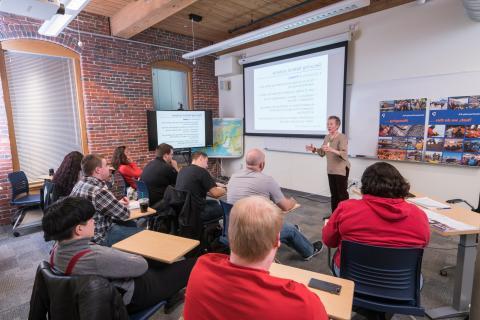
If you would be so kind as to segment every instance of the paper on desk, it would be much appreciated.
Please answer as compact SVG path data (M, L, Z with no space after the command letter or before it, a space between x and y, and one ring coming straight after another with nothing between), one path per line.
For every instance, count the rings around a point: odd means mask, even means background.
M295 210L301 207L302 206L298 203L296 203L291 209L287 211L283 211L284 214L286 214Z
M415 204L428 209L428 208L437 209L448 209L452 208L449 205L439 202L427 197L418 197L414 198L409 198L406 200Z
M423 209L427 216L431 227L441 231L448 231L455 230L460 231L479 230L479 228L453 219L431 210L427 209Z
M130 201L129 204L129 209L131 210L138 209L140 207L139 202L138 200L132 200L134 201Z

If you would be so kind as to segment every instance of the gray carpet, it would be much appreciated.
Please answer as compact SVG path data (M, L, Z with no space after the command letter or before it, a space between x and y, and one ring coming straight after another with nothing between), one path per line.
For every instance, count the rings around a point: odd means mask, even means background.
M0 232L0 319L16 320L21 319L27 319L28 315L30 296L36 269L40 261L47 258L51 243L46 243L41 232L37 232L17 238L12 236L10 226L2 226ZM450 271L447 278L440 276L438 271L441 266L454 264L456 257L456 249L458 238L446 238L433 234L429 247L425 250L423 264L423 275L425 279L422 295L422 303L425 308L444 306L450 304L453 290L454 271ZM315 197L310 200L300 197L296 198L303 206L296 211L288 214L286 219L295 224L299 224L303 232L313 241L321 239L321 231L323 223L322 218L330 214L329 210L330 204L327 198ZM314 271L329 274L327 263L327 252L326 247L321 254L307 262L303 261L295 252L286 246L282 246L278 253L277 258L284 264ZM180 317L183 307L179 306L173 314L166 315L160 310L152 319L172 320ZM395 316L394 320L413 319L406 316ZM355 319L362 319L356 315Z

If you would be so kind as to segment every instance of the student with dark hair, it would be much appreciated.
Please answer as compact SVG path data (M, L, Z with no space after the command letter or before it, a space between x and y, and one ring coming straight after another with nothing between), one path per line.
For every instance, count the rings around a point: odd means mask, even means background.
M423 248L428 244L430 237L429 223L425 213L415 205L404 201L410 189L409 184L394 166L384 162L377 162L366 169L362 176L362 199L358 200L353 199L341 202L323 229L323 241L326 246L333 248L339 247L334 256L334 269L338 276L340 268L341 241L346 240L375 246L408 248L413 247Z
M225 188L218 186L217 184L210 174L207 169L208 165L208 155L202 152L198 151L192 154L192 160L191 164L180 171L178 175L175 188L179 190L188 191L197 198L202 200L204 205L201 214L201 221L207 221L212 220L223 216L223 211L217 200L206 200L207 194L216 199L222 197L226 192Z
M126 146L119 146L114 150L111 162L111 164L115 170L118 170L123 177L127 184L131 187L136 190L136 185L135 181L139 178L142 173L142 169L138 167L136 163L130 161L126 151Z
M156 148L156 158L149 162L144 169L141 176L141 180L145 182L149 191L149 197L151 206L155 208L157 203L162 200L166 188L170 185L175 186L178 171L179 171L177 162L173 158L173 146L163 143Z
M95 208L91 202L83 198L77 197L67 197L49 206L42 220L42 226L46 240L57 240L56 244L52 250L50 261L52 268L67 275L95 275L107 278L122 293L123 301L129 313L134 313L152 306L165 299L170 299L170 304L167 303L167 308L173 307L173 303L177 298L177 293L186 286L191 271L195 263L194 259L183 260L172 264L165 264L147 261L143 257L91 243L90 239L94 233L94 220Z
M347 152L348 141L347 136L338 131L341 124L340 118L336 116L329 116L327 123L328 134L324 139L322 146L319 148L315 147L311 144L306 146L306 150L317 154L322 157L326 156L327 162L327 168L328 178L331 196L331 207L332 213L334 212L340 202L349 198L348 191L347 192L350 166L348 159L348 150Z
M64 197L69 195L75 184L80 180L81 176L81 162L83 158L83 154L77 151L72 151L65 156L61 164L54 175L52 181L55 185L55 193L58 198Z
M81 164L84 178L75 185L70 195L88 199L93 205L96 211L94 216L95 224L95 232L92 240L97 244L109 246L134 234L142 230L132 221L127 221L130 216L130 212L128 208L129 200L125 197L119 200L108 190L106 183L110 176L110 171L105 159L98 155L90 154L84 157Z

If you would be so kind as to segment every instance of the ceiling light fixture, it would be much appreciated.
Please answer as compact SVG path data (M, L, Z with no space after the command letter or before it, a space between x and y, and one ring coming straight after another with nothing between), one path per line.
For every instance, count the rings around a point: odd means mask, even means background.
M333 4L305 14L253 31L215 44L198 50L187 53L182 56L185 59L193 59L242 45L243 44L258 40L311 24L322 20L358 9L370 5L370 0L346 0Z
M65 14L56 14L48 20L46 20L38 30L39 34L47 36L51 36L56 37L83 9L89 2L91 0L64 0L60 1L65 5Z

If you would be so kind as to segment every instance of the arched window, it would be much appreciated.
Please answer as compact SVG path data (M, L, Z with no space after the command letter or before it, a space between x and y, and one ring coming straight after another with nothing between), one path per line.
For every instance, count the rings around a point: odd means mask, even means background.
M192 70L188 67L179 63L168 61L160 61L152 64L152 79L153 95L155 110L177 110L181 109L186 110L192 109L193 105L192 90Z

